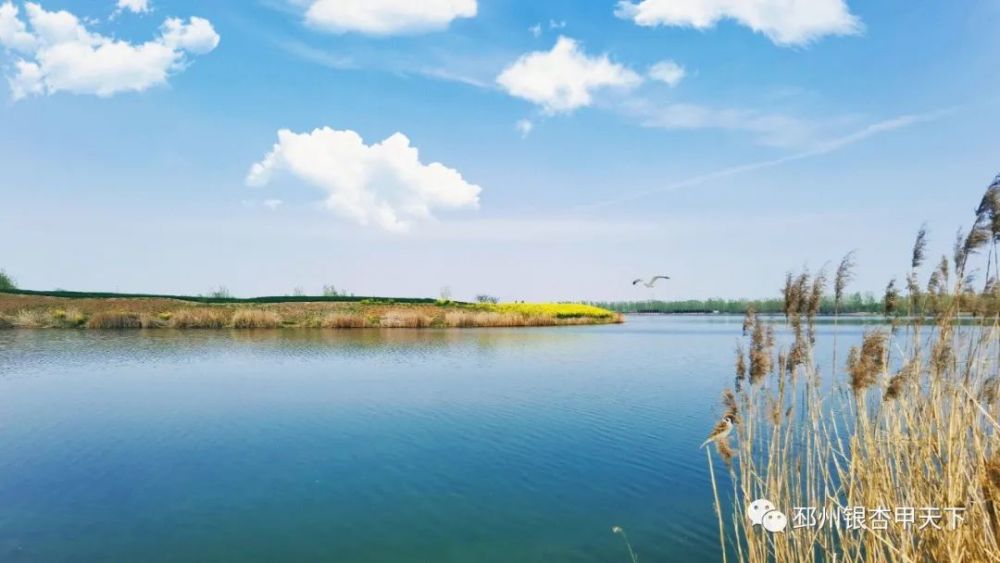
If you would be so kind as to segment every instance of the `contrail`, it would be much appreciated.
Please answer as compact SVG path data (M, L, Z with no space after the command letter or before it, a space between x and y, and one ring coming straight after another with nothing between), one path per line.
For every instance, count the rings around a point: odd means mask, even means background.
M697 176L656 188L635 192L620 198L581 205L573 208L577 210L595 209L625 203L656 194L698 185L711 181L762 169L774 167L791 162L828 154L850 145L880 134L903 128L915 124L934 121L956 111L957 107L919 114L904 115L874 123L852 133L823 142L811 149L774 159L740 165Z

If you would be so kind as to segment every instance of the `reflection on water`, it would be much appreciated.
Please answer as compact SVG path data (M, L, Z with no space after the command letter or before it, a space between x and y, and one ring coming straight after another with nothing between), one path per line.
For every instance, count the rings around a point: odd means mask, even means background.
M741 319L725 317L633 317L625 325L518 329L421 330L133 331L0 331L0 560L49 561L305 560L350 561L624 561L628 557L610 526L624 526L644 561L718 560L717 531L703 453L696 449L716 417L719 392L732 381L732 357ZM862 326L839 326L843 346L857 338ZM820 344L834 327L820 326Z

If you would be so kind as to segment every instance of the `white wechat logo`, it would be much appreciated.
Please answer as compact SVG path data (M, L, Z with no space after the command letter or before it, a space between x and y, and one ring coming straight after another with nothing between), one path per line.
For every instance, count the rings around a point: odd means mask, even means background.
M772 533L783 533L787 525L787 516L776 509L773 503L766 499L761 498L754 501L747 507L747 515L753 525L761 525L766 530Z

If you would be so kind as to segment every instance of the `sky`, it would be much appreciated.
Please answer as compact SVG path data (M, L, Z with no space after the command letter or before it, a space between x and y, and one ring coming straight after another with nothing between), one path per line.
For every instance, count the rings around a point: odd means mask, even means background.
M829 0L548 0L216 0L0 0L0 264L23 288L200 294L222 286L241 296L319 292L325 284L359 295L437 296L445 286L456 299L488 294L507 300L673 299L776 296L787 270L833 268L846 252L857 250L857 275L852 290L879 292L891 277L905 275L914 234L927 221L933 254L948 252L958 227L969 226L978 198L1000 170L1000 52L994 47L1000 7L996 0L945 2ZM630 281L658 273L672 276L652 291Z

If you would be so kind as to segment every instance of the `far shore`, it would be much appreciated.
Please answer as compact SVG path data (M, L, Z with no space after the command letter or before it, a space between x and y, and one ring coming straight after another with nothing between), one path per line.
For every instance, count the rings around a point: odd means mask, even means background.
M591 305L568 303L468 303L412 299L405 302L375 298L337 300L325 298L292 297L285 301L275 298L261 298L257 300L222 299L217 304L201 298L133 297L76 297L0 292L0 328L13 329L201 329L308 328L347 329L518 327L604 324L623 323L624 315Z

